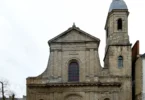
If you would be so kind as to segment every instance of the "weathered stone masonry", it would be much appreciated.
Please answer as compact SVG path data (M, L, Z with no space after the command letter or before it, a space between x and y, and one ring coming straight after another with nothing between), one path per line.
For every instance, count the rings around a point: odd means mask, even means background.
M113 0L110 7L107 18L105 27L106 33L106 45L104 61L104 67L101 66L98 51L100 40L84 31L74 25L59 35L48 41L50 48L50 54L47 67L45 71L40 75L36 77L27 77L27 100L75 100L73 99L80 100L132 100L131 73L131 45L129 40L128 29L128 17L129 13L126 5L123 0ZM72 77L72 81L68 80ZM72 70L68 69L72 67Z

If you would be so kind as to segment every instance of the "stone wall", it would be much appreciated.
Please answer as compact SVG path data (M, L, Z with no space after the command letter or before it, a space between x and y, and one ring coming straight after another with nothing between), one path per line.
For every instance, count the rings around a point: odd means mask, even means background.
M48 87L40 88L38 87L29 89L29 95L30 93L29 100L42 100L40 99L47 100L71 100L75 99L80 100L104 100L105 98L109 98L111 100L124 100L119 98L123 98L124 97L118 96L119 94L120 89L118 88L106 87L108 88L100 87L93 86L89 87L91 86L86 87L80 86L82 87L78 87L72 86L74 87L68 86L70 87ZM126 100L131 100L129 99L123 99ZM109 90L111 91L108 91Z
M142 64L142 59L143 58L139 57L136 62L135 65L135 96L136 98L140 98L143 96L141 96L143 87L142 88L143 84L141 83L143 82L142 78L143 80L142 75L143 75L142 72L143 71L142 68L143 67ZM137 99L135 99L137 100L139 99ZM140 99L141 100L143 99Z
M80 70L80 82L94 80L90 78L92 78L99 75L101 68L100 61L98 53L98 44L94 42L89 42L83 43L84 42L80 43L71 43L55 44L51 44L50 47L50 57L47 68L43 74L42 75L43 78L48 77L49 81L67 82L68 80L68 70L69 62L74 59L78 61ZM91 80L88 80L89 79Z

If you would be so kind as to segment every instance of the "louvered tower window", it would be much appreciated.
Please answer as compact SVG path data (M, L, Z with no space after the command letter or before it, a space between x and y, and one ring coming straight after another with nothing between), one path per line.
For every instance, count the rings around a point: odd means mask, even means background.
M117 21L117 28L118 30L122 30L122 19L120 17Z

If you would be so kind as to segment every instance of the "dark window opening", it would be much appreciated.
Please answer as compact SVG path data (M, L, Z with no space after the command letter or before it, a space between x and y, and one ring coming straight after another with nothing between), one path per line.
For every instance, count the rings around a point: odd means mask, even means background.
M106 32L106 36L108 39L109 32L109 28L107 28Z
M105 98L104 100L111 100L109 98Z
M68 69L68 81L71 82L78 82L79 80L79 63L78 65L77 61L73 61L69 64Z
M117 28L118 30L122 30L122 19L121 18L117 20L117 26L118 24Z
M120 56L118 58L118 67L121 68L123 67L123 58L124 57Z

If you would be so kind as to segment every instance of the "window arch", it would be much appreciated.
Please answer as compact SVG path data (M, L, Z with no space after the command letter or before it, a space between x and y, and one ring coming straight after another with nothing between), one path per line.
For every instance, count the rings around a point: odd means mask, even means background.
M79 80L79 65L77 61L76 60L72 60L69 64L68 69L68 81L71 82L78 82Z
M122 30L122 19L120 17L117 21L117 28L118 30Z
M104 100L111 100L109 98L105 98Z
M124 57L120 56L118 58L118 66L119 68L123 67L123 58Z

